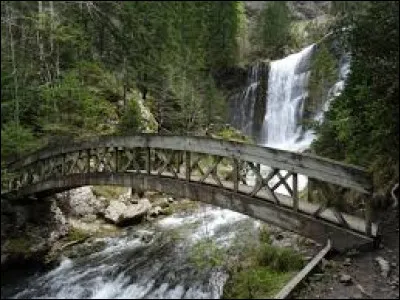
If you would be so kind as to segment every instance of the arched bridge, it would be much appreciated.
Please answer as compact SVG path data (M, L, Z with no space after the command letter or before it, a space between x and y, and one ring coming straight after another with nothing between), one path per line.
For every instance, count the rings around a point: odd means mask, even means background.
M330 239L334 248L340 250L367 245L371 245L377 235L378 226L370 221L368 212L362 217L347 214L325 204L314 204L299 198L298 183L298 174L321 181L352 189L366 195L365 212L369 211L368 203L372 189L371 179L366 171L361 168L306 154L302 154L247 144L200 137L145 135L136 136L114 136L100 137L87 141L43 149L9 164L7 170L14 175L2 184L2 197L12 200L33 196L37 198L85 185L115 185L132 187L144 190L155 190L208 203L242 213L298 233L323 243ZM250 170L256 178L252 185L245 179ZM287 196L276 192L279 186L285 187ZM260 166L269 166L269 172L260 172Z

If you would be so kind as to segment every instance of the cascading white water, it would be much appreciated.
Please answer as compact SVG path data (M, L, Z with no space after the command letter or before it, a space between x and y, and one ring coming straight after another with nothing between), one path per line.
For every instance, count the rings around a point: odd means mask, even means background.
M302 118L304 102L307 96L307 86L309 75L309 62L314 49L316 45L312 44L299 52L288 56L282 59L271 62L268 83L268 89L267 110L262 129L262 144L266 146L294 151L298 151L300 147L304 146L304 143L300 143L303 137L302 127L299 124Z
M258 63L249 68L247 78L246 87L239 95L235 97L233 104L232 115L232 125L241 130L245 134L252 136L253 132L252 131L254 115L254 108L257 94L257 90L259 86L260 71L260 64Z
M261 145L269 147L297 152L301 152L308 149L315 137L315 133L311 130L304 131L301 123L303 115L304 103L308 95L307 89L310 72L309 68L311 58L317 45L313 44L299 52L288 56L282 59L271 62L268 80L268 91L266 104L267 110L264 120L261 137ZM324 113L328 110L331 101L341 93L350 68L350 55L343 55L339 63L339 80L329 90L327 96L327 100L323 108L313 119L322 122ZM307 177L300 175L298 177L298 186L299 190L303 190L306 186L308 181ZM267 166L261 166L261 173L264 177L272 170ZM255 184L255 175L249 172L247 178L249 184ZM288 191L282 185L277 189L277 193L289 195ZM278 181L276 175L269 183L271 187ZM280 171L282 175L286 175L287 171ZM287 183L291 186L290 182Z

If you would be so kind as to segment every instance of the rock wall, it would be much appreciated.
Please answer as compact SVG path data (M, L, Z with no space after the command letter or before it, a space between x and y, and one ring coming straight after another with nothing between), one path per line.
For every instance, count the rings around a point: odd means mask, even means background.
M54 199L49 198L39 201L31 200L21 204L11 204L9 201L1 200L1 264L2 268L11 265L18 264L37 263L41 263L54 242L67 234L69 229L68 221Z

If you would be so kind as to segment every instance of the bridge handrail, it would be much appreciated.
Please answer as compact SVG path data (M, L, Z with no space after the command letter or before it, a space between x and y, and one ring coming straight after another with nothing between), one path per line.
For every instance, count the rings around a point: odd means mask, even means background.
M142 134L133 136L103 136L92 138L88 140L80 142L74 142L67 145L63 144L55 147L46 147L15 161L8 164L8 170L17 170L27 166L37 161L51 157L81 150L95 149L101 147L153 148L195 152L233 158L261 164L302 174L308 177L328 182L342 186L354 189L360 192L368 194L372 192L372 182L370 174L363 168L356 166L309 154L303 154L261 146L212 138L196 136L159 135L155 134Z

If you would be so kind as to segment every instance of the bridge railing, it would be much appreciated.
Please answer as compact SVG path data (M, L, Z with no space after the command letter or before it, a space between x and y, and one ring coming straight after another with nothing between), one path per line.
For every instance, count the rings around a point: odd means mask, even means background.
M356 166L344 164L320 157L246 144L202 137L145 135L137 136L109 136L78 143L51 148L43 149L10 164L8 169L18 174L6 182L2 193L22 190L26 187L56 177L61 177L79 173L87 174L101 172L114 173L129 172L145 174L153 176L164 176L173 177L179 180L211 184L240 193L245 193L255 197L265 197L279 205L287 205L276 192L278 187L284 186L290 196L290 208L299 211L298 174L321 181L352 189L367 195L373 191L370 177L365 170ZM339 211L333 210L339 223L346 226L346 220ZM365 232L371 236L371 221L366 213ZM256 179L253 185L249 185L246 176L251 169ZM318 218L327 208L322 205L313 214ZM268 173L261 172L261 165L270 167Z

